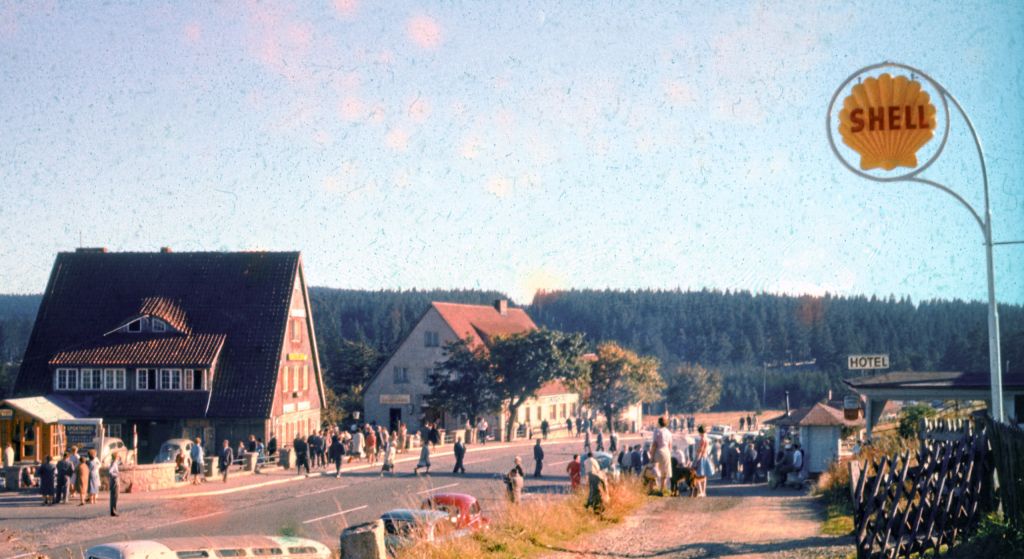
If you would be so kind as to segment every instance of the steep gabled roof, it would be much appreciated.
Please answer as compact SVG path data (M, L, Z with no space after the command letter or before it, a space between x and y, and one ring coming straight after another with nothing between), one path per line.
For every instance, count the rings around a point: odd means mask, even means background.
M77 349L57 352L48 364L55 366L146 366L211 367L216 360L226 338L224 334L198 334L189 336L177 334L167 335L155 335L111 334Z
M209 417L269 417L273 400L281 348L285 336L290 298L301 258L298 252L197 253L122 253L76 252L57 255L15 386L16 394L42 394L52 390L47 364L58 354L83 350L125 318L144 313L162 317L173 325L182 323L196 340L214 341L201 336L224 336L209 405ZM198 401L188 408L200 406Z
M488 345L495 336L515 334L537 329L536 325L523 309L509 307L503 316L494 306L486 305L477 305L437 302L431 304L460 339L472 336L475 344L481 343Z
M845 419L843 411L821 403L816 403L813 407L795 409L789 416L784 415L765 421L766 424L784 426L852 426L864 423L862 419L853 421Z

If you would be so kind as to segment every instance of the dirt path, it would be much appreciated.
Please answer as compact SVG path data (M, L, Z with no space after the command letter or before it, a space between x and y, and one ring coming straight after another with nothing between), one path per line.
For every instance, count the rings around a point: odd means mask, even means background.
M853 553L852 538L820 535L823 511L813 498L797 494L792 490L769 490L763 485L711 485L706 499L674 498L660 499L646 506L619 526L581 539L550 555L545 559L620 558L638 559L757 558L809 558L832 557L844 558Z

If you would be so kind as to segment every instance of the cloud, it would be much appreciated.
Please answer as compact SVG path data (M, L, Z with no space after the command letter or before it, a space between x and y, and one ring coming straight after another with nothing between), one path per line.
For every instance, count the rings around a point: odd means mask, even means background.
M353 122L361 120L364 118L367 112L365 105L358 97L351 96L343 99L340 104L340 113L342 118L347 121Z
M677 80L669 80L664 87L666 96L673 105L680 106L685 106L693 104L696 100L696 95L691 86L684 82Z
M424 49L433 49L440 45L442 41L442 31L440 26L436 20L428 16L422 15L415 16L408 21L406 28L407 34L409 39L418 46Z
M547 268L534 268L524 273L518 278L515 291L511 294L518 304L527 304L531 302L537 291L550 291L564 289L567 287L567 282L561 273Z
M414 121L420 123L425 122L431 113L431 108L427 101L418 96L417 98L410 103L408 110L409 117Z
M487 179L484 186L486 191L498 198L506 198L519 191L538 187L540 184L540 179L535 173L525 172L517 176L511 177L503 175L494 175Z
M336 12L341 19L350 20L354 18L357 13L359 8L359 4L358 0L334 0L333 4Z
M183 30L186 41L191 44L196 44L202 39L202 26L197 22L188 23Z
M291 81L307 81L311 79L312 73L308 66L308 59L312 51L314 30L311 24L263 4L254 3L249 5L249 23L250 27L249 48L259 62L268 68Z
M480 148L481 148L479 139L475 137L469 137L464 140L459 150L461 156L466 159L473 160L480 156Z
M408 146L410 134L404 129L399 126L388 131L385 136L385 142L388 147L396 151L404 151Z

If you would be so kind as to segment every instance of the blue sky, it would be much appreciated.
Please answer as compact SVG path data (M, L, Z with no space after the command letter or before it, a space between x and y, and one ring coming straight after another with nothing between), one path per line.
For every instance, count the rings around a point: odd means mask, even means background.
M985 299L983 240L971 216L944 193L920 185L868 183L840 166L829 150L822 123L831 93L854 69L888 59L923 68L957 96L974 121L987 150L996 240L1024 240L1024 2L641 2L521 2L413 3L346 0L311 3L0 2L0 253L5 255L0 292L42 292L56 252L82 245L122 250L301 250L311 284L351 288L476 287L504 290L522 302L537 288L701 288ZM947 151L924 175L951 186L980 209L982 192L977 163L964 123L954 117ZM995 249L999 300L1024 304L1024 245Z

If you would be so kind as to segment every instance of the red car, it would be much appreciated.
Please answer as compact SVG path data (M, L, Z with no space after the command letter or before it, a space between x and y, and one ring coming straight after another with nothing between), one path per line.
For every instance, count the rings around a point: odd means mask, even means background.
M424 500L421 508L426 509L442 511L448 514L450 520L456 529L463 529L476 530L488 527L489 519L483 516L480 506L476 498L470 495L461 493L438 493Z

